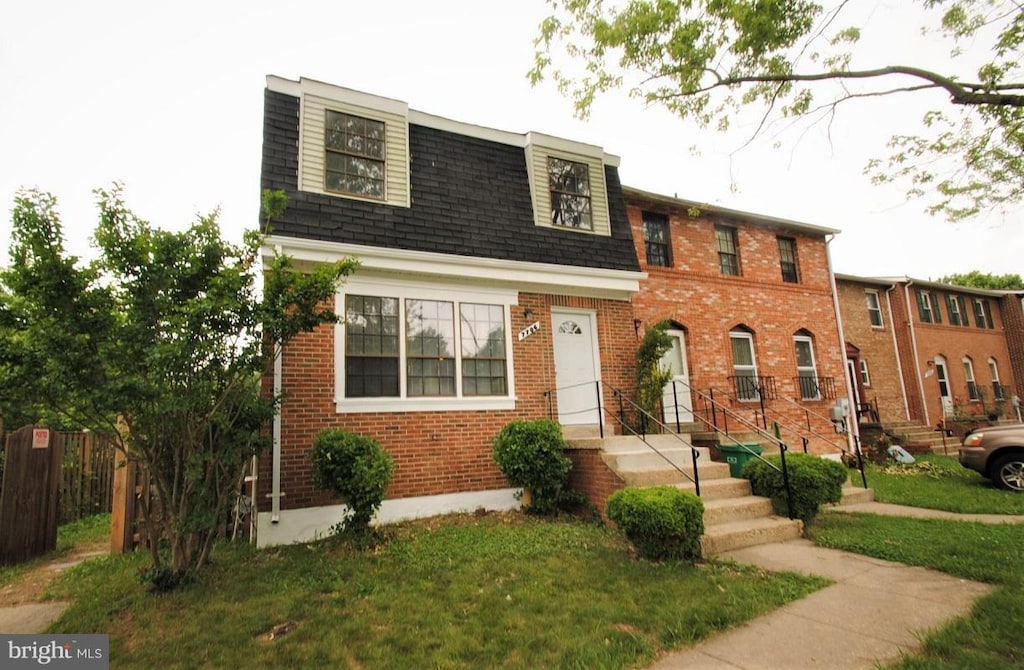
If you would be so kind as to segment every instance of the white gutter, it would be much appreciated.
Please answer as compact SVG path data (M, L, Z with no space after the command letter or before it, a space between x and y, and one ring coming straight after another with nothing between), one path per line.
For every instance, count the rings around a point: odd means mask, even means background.
M910 286L914 284L914 280L908 278L908 281L904 284L905 302L908 312L908 321L911 337L912 351L914 359L915 370L914 370L925 418L925 425L930 426L930 418L924 392L923 382L920 371L920 361L912 311L909 290ZM909 419L909 410L908 412L908 421Z
M841 366L845 383L846 398L852 410L846 421L847 428L846 435L847 445L851 453L858 454L857 445L859 438L859 423L856 404L852 401L855 397L853 390L853 382L846 359L846 345L836 282L832 264L830 243L836 235L832 234L825 237L826 247L826 258L833 303L837 324L837 334L839 342Z
M885 292L889 315L890 330L892 337L895 357L901 394L904 404L905 420L910 421L909 406L906 387L902 365L892 306L891 292L895 290L898 285L892 284Z

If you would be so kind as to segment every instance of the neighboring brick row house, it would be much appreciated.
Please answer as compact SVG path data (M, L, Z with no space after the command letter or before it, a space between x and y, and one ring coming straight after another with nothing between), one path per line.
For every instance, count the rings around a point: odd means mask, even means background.
M681 384L674 399L666 397L666 415L672 415L673 401L701 411L702 397L678 396L690 388L709 394L752 422L769 426L777 420L791 437L794 429L809 438L811 451L836 451L830 443L846 444L836 434L828 410L847 396L827 245L836 230L628 189L623 190L641 268L647 274L632 302L637 317L649 324L669 320L674 343L672 367Z
M356 256L361 267L340 286L334 303L341 322L300 336L285 348L268 383L285 396L273 428L273 451L260 459L256 501L259 544L301 541L325 533L341 518L339 501L313 488L308 452L321 429L338 426L377 439L398 466L378 518L390 520L465 510L517 508L515 493L492 461L491 440L511 420L551 416L567 427L607 424L613 395L632 393L635 351L646 327L667 319L675 346L664 360L675 372L674 390L666 386L665 423L708 420L707 397L754 422L780 422L786 435L804 434L810 451L829 454L846 439L835 434L829 410L848 401L847 360L858 374L876 374L856 391L877 404L881 412L926 417L939 410L905 393L915 386L897 337L906 300L885 281L846 279L836 292L827 248L834 229L730 210L622 187L616 157L595 146L536 133L512 133L466 124L409 109L405 103L310 80L294 81L270 76L265 94L262 188L286 190L291 204L268 232L264 254L287 253L300 266ZM922 361L945 355L952 398L959 382L952 363L969 354L980 373L994 357L1002 385L1022 377L996 341L1011 321L994 293L964 291L964 298L991 301L980 313L995 326L986 350L942 349L944 332L936 331L935 350L919 347ZM886 317L880 329L864 324L864 296L874 290ZM585 463L606 489L616 483L597 458ZM902 366L902 380L887 379L880 368ZM853 323L844 340L839 314Z
M930 426L991 416L1014 417L1013 397L1022 395L1021 355L1024 351L1024 315L1019 294L957 286L909 278L868 278L839 275L836 280L855 399L863 407L870 404L882 422L908 420Z

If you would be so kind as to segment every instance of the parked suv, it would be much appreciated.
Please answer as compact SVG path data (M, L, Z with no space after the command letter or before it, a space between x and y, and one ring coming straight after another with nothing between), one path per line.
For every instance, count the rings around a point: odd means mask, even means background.
M959 461L964 467L978 472L991 479L997 487L1024 493L1024 424L1015 424L982 428L967 435L959 452Z

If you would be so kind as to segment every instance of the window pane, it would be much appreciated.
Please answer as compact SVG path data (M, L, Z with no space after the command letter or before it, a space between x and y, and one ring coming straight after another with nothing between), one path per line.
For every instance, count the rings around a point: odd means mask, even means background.
M798 368L814 368L814 363L811 342L807 340L800 339L795 341L797 362Z
M551 204L551 221L553 225L589 229L593 227L591 211L591 193L589 181L589 167L585 164L548 156L549 185Z
M744 336L733 336L731 340L733 356L733 363L737 366L748 366L753 365L753 355L749 339Z
M462 365L463 396L500 395L507 395L505 351L505 309L498 305L490 305L466 303L460 306Z

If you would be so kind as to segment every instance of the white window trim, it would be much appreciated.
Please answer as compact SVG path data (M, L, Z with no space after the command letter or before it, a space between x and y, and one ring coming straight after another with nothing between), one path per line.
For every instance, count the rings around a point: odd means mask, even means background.
M973 366L973 361L968 357L964 357L962 360L968 391L969 396L972 383L975 389L975 395L978 397L969 397L970 402L980 402L980 392L978 388Z
M753 373L753 378L759 382L760 378L758 371L756 357L756 351L754 345L754 337L752 333L740 330L729 331L730 347L730 356L733 360L730 361L734 376L738 377L742 375L736 374L740 370L751 370ZM748 344L752 362L751 365L737 366L732 355L732 339L745 339ZM738 398L739 402L760 402L760 390L756 388L753 397L747 398Z
M343 318L335 326L335 404L337 413L434 411L487 410L512 410L516 405L512 334L511 329L511 308L518 303L518 291L467 287L434 283L426 284L402 280L378 280L353 277L348 279L336 295L335 311ZM477 303L501 305L505 312L506 359L508 396L407 397L405 355L405 303L407 299L439 300L456 303L456 311L460 303ZM345 296L349 294L398 298L400 302L399 373L399 397L345 398ZM456 387L461 394L461 350L457 327L455 344L456 362Z
M882 312L881 300L878 290L865 290L866 301L868 296L874 296L874 308L870 305L867 306L867 310L869 315L869 323L873 329L884 329L884 316ZM871 321L871 313L877 313L880 324L876 325Z
M811 357L811 367L801 367L797 360L797 368L798 377L804 376L804 373L810 372L814 380L817 391L815 397L804 397L802 392L803 388L798 389L800 392L800 399L806 401L812 401L821 400L820 388L817 387L818 379L818 375L816 365L816 357L814 347L813 338L805 335L797 335L793 337L795 351L798 342L807 342Z
M859 362L861 382L864 387L869 387L871 386L869 370L868 366L868 362L864 359L860 359Z

